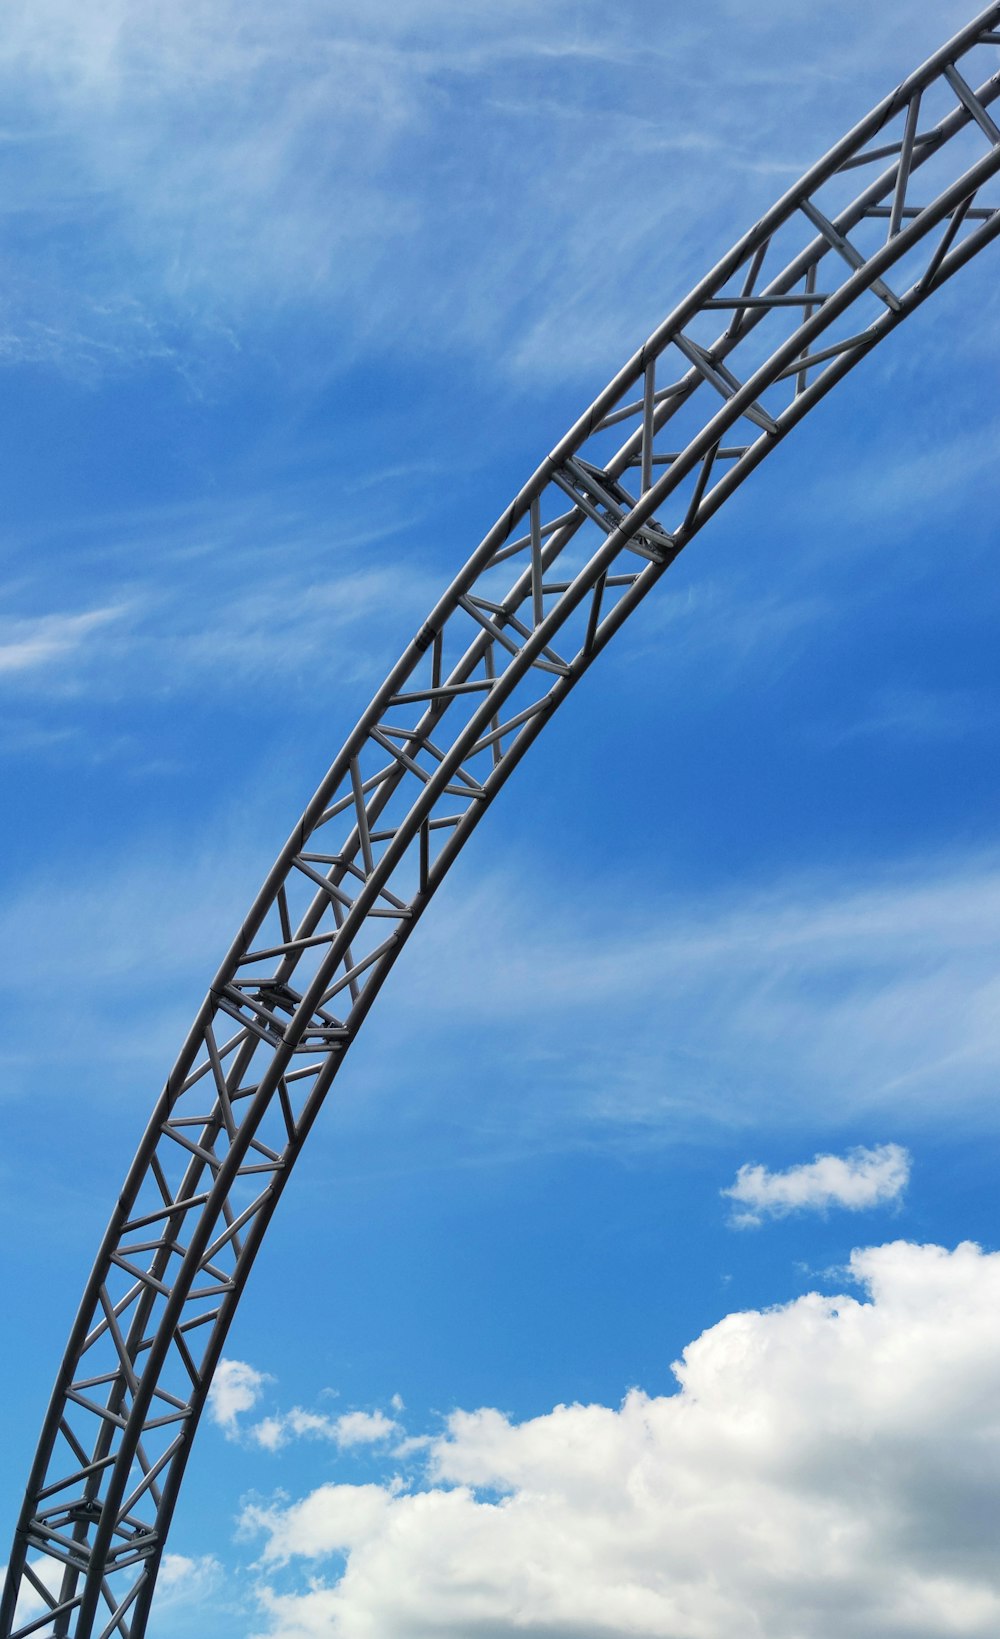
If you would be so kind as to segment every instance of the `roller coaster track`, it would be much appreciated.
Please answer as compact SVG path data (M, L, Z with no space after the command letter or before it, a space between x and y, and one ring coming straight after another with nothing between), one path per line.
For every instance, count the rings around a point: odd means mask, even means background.
M850 370L1000 232L1000 129L989 111L1000 93L1000 4L992 4L855 127L731 250L637 352L535 472L444 593L336 757L237 933L157 1103L102 1242L59 1372L26 1490L0 1609L2 1639L41 1634L67 1639L136 1639L145 1632L159 1562L214 1369L257 1251L297 1156L370 1006L439 883L520 759L581 676L686 545L785 436Z

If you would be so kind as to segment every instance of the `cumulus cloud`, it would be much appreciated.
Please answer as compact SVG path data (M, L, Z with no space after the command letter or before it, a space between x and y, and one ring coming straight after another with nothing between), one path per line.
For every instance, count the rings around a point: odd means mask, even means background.
M742 1164L733 1185L721 1192L739 1206L730 1220L737 1227L759 1226L766 1217L779 1218L796 1212L813 1211L825 1212L833 1206L855 1211L898 1200L909 1181L910 1157L906 1148L892 1143L870 1148L856 1147L845 1156L818 1154L813 1161L773 1173L761 1164Z
M218 1587L223 1574L221 1564L212 1554L193 1557L175 1553L164 1553L157 1582L157 1610L162 1613L167 1608L193 1603L209 1595Z
M223 1358L217 1366L210 1390L208 1404L211 1417L231 1438L237 1434L239 1416L255 1406L270 1378L244 1361Z
M398 1429L399 1424L381 1412L368 1413L361 1411L343 1414L335 1423L337 1443L346 1447L374 1443L384 1440Z
M48 1591L48 1598L44 1598L31 1584L27 1578L22 1578L15 1607L15 1623L25 1624L38 1618L56 1603L61 1569L50 1559L37 1557L28 1561L32 1572ZM8 1566L0 1566L0 1595L5 1589Z
M656 1397L633 1389L619 1407L570 1405L518 1424L496 1409L454 1413L429 1449L425 1487L325 1485L300 1500L246 1508L243 1527L262 1534L263 1601L268 1639L426 1639L496 1639L505 1634L571 1639L716 1639L727 1632L762 1639L988 1639L1000 1629L1000 1580L995 1549L1000 1477L1000 1257L965 1243L953 1251L899 1242L853 1254L850 1269L862 1296L808 1294L778 1309L731 1314L688 1346L675 1368L677 1392ZM306 1560L309 1585L290 1590L281 1577Z
M398 1422L383 1411L353 1410L334 1416L296 1406L287 1411L270 1414L249 1425L240 1423L241 1417L255 1408L273 1378L246 1362L224 1358L218 1365L209 1394L209 1411L212 1418L229 1439L243 1439L268 1451L277 1451L298 1439L329 1442L340 1450L376 1445L403 1431ZM402 1410L402 1400L396 1394L392 1398L392 1410Z
M379 1443L398 1431L400 1425L381 1411L370 1412L354 1411L335 1417L308 1411L300 1407L294 1407L288 1412L266 1417L247 1430L249 1437L267 1450L277 1450L297 1438L328 1440L341 1449Z
M402 1430L396 1420L383 1411L343 1411L335 1418L325 1411L307 1411L304 1406L293 1406L291 1411L276 1411L253 1423L241 1423L241 1418L259 1404L262 1394L274 1379L244 1360L220 1360L208 1396L208 1411L227 1439L240 1439L265 1451L279 1451L298 1439L327 1441L339 1451L351 1451L362 1446L377 1446ZM197 1563L203 1578L211 1574L211 1564L207 1560ZM392 1411L403 1411L403 1402L398 1395L392 1395Z

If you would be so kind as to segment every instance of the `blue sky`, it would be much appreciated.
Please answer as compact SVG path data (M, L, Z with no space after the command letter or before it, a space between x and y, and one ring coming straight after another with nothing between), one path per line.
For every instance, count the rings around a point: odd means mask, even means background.
M681 559L551 725L467 848L380 998L276 1218L227 1348L229 1365L193 1459L154 1627L163 1639L214 1630L221 1639L655 1636L884 1639L996 1633L1000 1587L985 1521L997 1519L1000 1241L997 1232L1000 679L996 668L998 258L987 253L889 339L773 456ZM9 1529L77 1295L150 1105L237 921L338 745L441 588L557 437L648 331L775 196L968 15L964 5L677 5L431 1L295 5L24 0L0 22L0 195L5 201L0 409L6 472L0 617L7 1028L0 1043L0 1278L6 1321L0 1518Z

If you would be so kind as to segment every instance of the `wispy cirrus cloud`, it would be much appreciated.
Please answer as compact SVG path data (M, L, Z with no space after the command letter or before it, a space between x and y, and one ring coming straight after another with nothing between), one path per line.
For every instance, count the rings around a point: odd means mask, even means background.
M906 1148L892 1143L871 1147L859 1146L844 1156L829 1154L817 1155L813 1161L775 1172L760 1164L746 1163L739 1168L735 1182L721 1192L735 1204L730 1222L737 1228L757 1227L768 1218L783 1218L793 1213L826 1212L833 1207L856 1212L900 1200L910 1178L910 1157Z
M123 603L76 613L55 613L29 617L0 617L0 679L43 670L51 675L70 662L83 658L94 635L114 623L121 623L129 607Z
M1000 716L1000 703L990 690L951 689L935 690L916 688L894 687L880 690L872 700L868 713L829 733L830 743L841 744L857 738L936 743L992 733Z
M406 539L422 522L418 475L410 470L370 476L381 488L379 516L370 518L366 485L340 501L336 525L331 527L329 497L312 492L252 492L117 517L81 518L43 541L41 550L59 569L37 573L39 542L26 533L6 543L16 571L3 593L7 611L0 616L0 686L16 687L20 698L80 703L129 697L138 703L192 691L232 692L265 677L287 692L315 689L322 680L374 685L439 592L438 581ZM107 598L100 607L71 612L46 610L54 577L61 582L61 603L97 581ZM51 733L57 724L47 719L39 726Z
M381 338L416 355L429 348L490 349L499 374L534 378L543 367L579 374L605 369L701 270L769 201L777 177L789 181L898 77L901 24L914 58L965 17L956 3L917 19L898 0L875 15L858 0L808 22L784 8L717 7L706 17L658 15L632 1L617 10L562 0L542 11L515 0L472 13L452 0L335 12L313 0L279 21L270 7L214 0L172 9L102 0L82 15L64 0L12 6L0 44L9 136L0 169L20 214L4 267L11 312L1 346L8 359L51 358L71 368L101 370L157 358L191 370L186 337L198 332L203 368L222 370L262 321L334 317L340 337ZM56 221L66 242L60 264L38 253L38 227ZM746 88L757 87L753 143L746 141ZM405 246L409 277L398 280L398 257Z
M986 856L873 867L859 875L798 876L716 894L640 897L624 875L608 892L618 909L610 920L567 874L531 885L514 866L446 895L421 927L379 1002L379 1051L346 1071L344 1117L374 1123L386 1098L406 1127L438 1119L441 1100L462 1100L451 1112L460 1142L532 1148L594 1141L643 1142L682 1131L719 1132L752 1123L763 1108L778 1126L866 1121L905 1113L907 1123L931 1119L945 1099L953 1120L991 1121L1000 1055L997 970L1000 868ZM152 839L119 858L77 863L56 886L41 876L10 900L0 921L0 937L21 955L8 989L40 1063L61 1075L83 1056L107 1097L141 1071L154 1084L278 843L260 843L264 818L245 805L195 846ZM504 1085L503 1105L469 1103L462 1055L470 1030ZM399 1074L411 1051L415 1022L441 1073L399 1102ZM74 1019L50 1044L43 1027L51 992L72 984ZM8 1089L19 1087L28 1071L12 1046L5 1055ZM160 910L152 928L144 912L154 902Z
M609 922L583 884L538 885L534 896L518 874L493 878L437 912L421 935L422 962L404 965L388 1026L409 1030L415 1009L447 1063L455 1049L442 1030L447 1012L458 1007L484 1040L496 1039L497 1063L510 1057L510 1019L517 1018L518 1085L525 1087L523 1118L537 1136L601 1130L624 1137L749 1123L762 1108L778 1124L856 1120L905 1111L908 1121L930 1119L944 1098L954 1117L988 1119L1000 1056L996 1008L1000 877L994 860L981 856L964 860L911 862L860 873L775 880L770 886L696 898L665 897L654 906L622 881L610 896L621 911ZM525 1064L546 1079L547 1097L539 1102L535 1080L525 1081ZM503 1109L508 1132L514 1111Z

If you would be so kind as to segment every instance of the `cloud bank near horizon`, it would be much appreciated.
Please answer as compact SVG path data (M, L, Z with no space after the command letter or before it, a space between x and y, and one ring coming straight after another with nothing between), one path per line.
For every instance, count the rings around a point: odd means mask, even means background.
M251 1502L243 1509L242 1530L262 1540L259 1564L265 1639L425 1639L425 1635L595 1639L714 1639L725 1631L766 1639L868 1639L874 1634L921 1639L988 1639L1000 1622L994 1522L1000 1499L1000 1256L966 1242L955 1249L896 1242L853 1253L849 1271L862 1296L807 1294L777 1309L730 1314L690 1344L674 1367L677 1392L658 1396L631 1389L620 1406L566 1405L519 1424L494 1408L455 1412L427 1447L417 1488L397 1473L378 1484L323 1484L295 1501ZM307 1572L307 1585L289 1589L281 1574L292 1566Z

